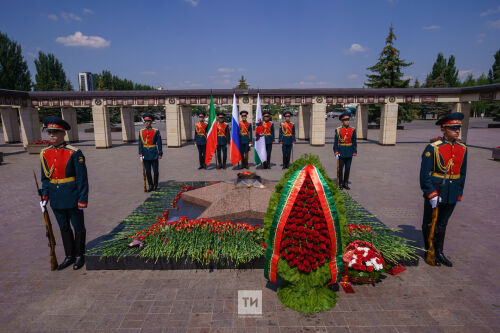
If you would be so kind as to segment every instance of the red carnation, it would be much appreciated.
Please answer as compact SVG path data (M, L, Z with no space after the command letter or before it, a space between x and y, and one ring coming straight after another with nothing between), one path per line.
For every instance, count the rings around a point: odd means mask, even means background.
M367 269L368 272L372 272L373 271L373 267L372 266L368 266Z

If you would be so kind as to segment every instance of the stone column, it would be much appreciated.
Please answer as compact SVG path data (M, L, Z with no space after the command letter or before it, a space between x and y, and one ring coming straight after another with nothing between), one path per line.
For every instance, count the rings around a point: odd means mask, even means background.
M4 138L5 143L13 143L20 142L21 140L20 132L19 127L17 116L17 109L9 107L1 108L0 107L0 111L2 123Z
M180 119L181 141L189 141L193 140L193 136L192 133L193 129L192 118L192 106L190 105L182 105L178 108L180 108Z
M365 140L367 139L368 121L368 109L369 105L365 104L358 104L357 106L356 117L356 131L357 139Z
M379 143L381 145L396 145L397 129L398 107L398 103L382 103L380 124Z
M462 121L462 127L460 133L460 139L465 143L467 142L467 138L469 123L471 107L471 103L469 102L460 102L455 104L453 107L453 112L460 112L464 114L464 118Z
M308 104L308 105L299 105L298 119L297 134L297 138L302 140L306 140L310 139L311 121L311 119L312 105Z
M28 100L29 106L21 106L19 110L19 115L21 127L21 131L23 144L26 149L29 143L36 141L41 139L41 129L38 109L31 106L31 102Z
M311 121L310 145L316 145L321 146L325 144L326 121L325 117L326 111L326 103L316 103L312 104Z
M180 114L180 107L176 104L166 104L166 113L165 120L166 118L167 144L168 147L181 147L181 137Z
M95 144L95 148L108 148L112 147L111 129L110 118L109 112L107 107L103 103L102 99L92 99L92 113L94 130Z
M79 140L78 128L77 121L77 117L76 108L72 107L62 107L61 110L62 119L66 121L71 126L71 130L67 131L66 132L65 140L68 142L78 142Z
M132 107L125 107L125 106L120 108L121 112L122 137L123 142L136 142L135 129L134 116L134 112Z
M249 100L249 103L242 103L242 97L240 97L240 103L238 106L238 110L239 112L243 111L247 111L248 113L247 117L247 121L251 123L252 125L252 129L255 125L255 120L253 116L253 106L250 102Z

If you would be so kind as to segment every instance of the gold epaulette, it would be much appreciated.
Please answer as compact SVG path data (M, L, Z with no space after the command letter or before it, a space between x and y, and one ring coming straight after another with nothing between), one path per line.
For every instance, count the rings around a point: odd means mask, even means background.
M443 142L443 141L439 139L435 141L430 143L430 145L433 145L431 146L436 147L442 144Z
M65 147L68 149L75 151L76 151L80 150L78 148L71 145L66 145Z

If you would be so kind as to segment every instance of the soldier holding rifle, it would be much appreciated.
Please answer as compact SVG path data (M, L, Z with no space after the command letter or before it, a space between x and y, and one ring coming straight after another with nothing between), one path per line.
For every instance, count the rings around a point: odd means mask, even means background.
M442 264L451 268L452 263L443 253L445 235L448 221L451 216L457 202L461 201L465 182L467 161L467 148L459 139L462 121L465 116L461 113L452 113L437 121L435 125L440 125L443 136L432 141L423 151L420 173L420 183L424 196L424 212L422 228L425 246L428 253L425 261L431 265L439 266Z
M73 264L73 269L79 269L85 264L85 257L86 231L84 223L84 216L83 209L87 207L89 189L84 155L79 149L67 144L64 139L67 130L71 128L67 122L57 117L48 117L43 120L44 127L48 132L51 145L41 151L40 156L41 163L42 197L40 204L42 211L45 215L47 203L50 199L50 205L57 220L61 233L65 254L65 259L56 269L61 270ZM74 235L70 225L70 221L74 230Z

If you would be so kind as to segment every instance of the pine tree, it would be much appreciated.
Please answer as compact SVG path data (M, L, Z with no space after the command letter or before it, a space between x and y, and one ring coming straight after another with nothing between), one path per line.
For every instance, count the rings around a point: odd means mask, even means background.
M61 62L52 54L45 54L40 51L38 55L38 58L34 61L37 72L35 76L35 82L34 89L41 91L49 91L72 90L72 86L67 84L69 82L66 78L66 74L64 70Z
M420 86L420 82L419 84L418 78L416 78L414 84L414 88L419 88Z
M455 87L459 86L458 74L458 70L455 66L455 58L452 54L450 56L447 63L446 70L444 77L444 78L446 82L449 87Z
M495 53L494 58L495 60L490 71L492 72L492 82L490 83L500 83L500 49Z
M413 63L408 63L399 58L400 54L400 51L394 47L394 41L397 39L392 24L391 24L388 36L386 37L385 46L380 54L378 61L375 65L366 69L376 74L367 74L368 82L364 83L367 87L376 88L405 88L409 86L410 79L404 80L401 78L405 75L401 72L402 68L412 65Z
M447 66L446 60L442 53L438 53L437 58L434 64L433 65L432 70L428 77L429 81L430 79L429 85L430 87L434 87L433 82L435 80L446 70Z
M249 87L249 86L246 81L243 75L242 75L237 86L236 85L235 89L248 89Z
M476 85L476 83L475 79L474 79L472 74L469 74L466 78L462 84L462 86L463 86L467 87Z
M32 85L30 73L27 64L22 55L22 50L20 45L16 42L9 39L7 35L0 32L0 88L3 89L20 90L29 91Z

